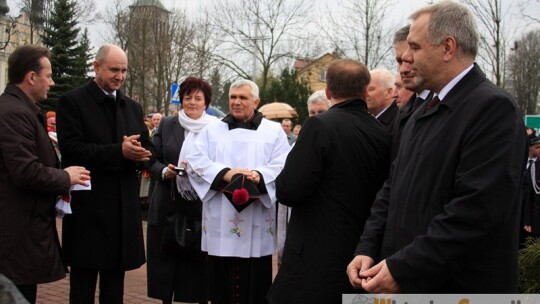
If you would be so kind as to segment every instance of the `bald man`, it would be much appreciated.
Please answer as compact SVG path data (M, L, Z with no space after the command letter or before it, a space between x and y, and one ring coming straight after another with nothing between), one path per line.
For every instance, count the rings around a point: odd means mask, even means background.
M73 191L71 203L73 214L65 216L63 222L63 243L66 261L71 268L70 281L70 303L93 303L98 274L100 283L99 303L123 303L124 271L139 268L145 261L142 226L138 194L138 185L137 170L151 159L153 149L140 105L122 93L120 89L126 78L128 62L125 52L115 45L104 45L98 50L94 63L95 78L84 85L71 91L60 97L57 112L57 131L64 165L81 164L92 171L91 191Z

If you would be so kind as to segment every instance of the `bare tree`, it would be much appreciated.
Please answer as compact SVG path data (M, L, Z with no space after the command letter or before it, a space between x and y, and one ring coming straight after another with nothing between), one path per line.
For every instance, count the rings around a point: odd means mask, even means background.
M532 1L530 0L526 0L528 1L522 1L518 2L519 8L523 17L530 22L535 23L540 23L540 17L530 14L532 13L529 8L533 5L536 4L536 5L540 5L540 0L536 0Z
M170 100L170 84L178 82L187 75L196 75L199 71L202 75L209 68L203 59L209 56L211 48L204 44L209 44L206 38L212 31L202 21L196 31L193 23L188 20L184 12L178 10L168 11L161 7L151 6L132 6L128 8L126 1L116 0L113 6L105 17L106 22L113 30L110 39L126 50L129 59L128 76L126 83L126 92L138 100L145 111L150 110L162 111L168 114L168 100Z
M0 34L1 39L0 42L0 50L2 50L6 49L9 45L11 41L12 36L15 31L16 25L16 20L11 17L1 16L2 20L0 22L0 30L4 29Z
M463 2L470 7L477 17L481 28L481 48L479 56L487 65L491 67L491 72L496 86L504 87L504 82L506 55L506 36L503 30L506 22L505 18L509 14L509 10L503 10L501 4L503 0L464 0Z
M538 99L540 91L540 30L537 29L526 34L516 41L509 57L508 70L513 93L520 108L524 114L536 114L538 109Z
M107 36L103 37L105 41L109 41L117 45L125 50L127 48L128 40L129 11L127 9L128 4L127 3L128 0L114 0L104 14L100 14L100 18L112 31L104 31Z
M337 5L340 9L336 11L328 8L327 20L320 24L320 28L337 52L343 56L357 59L362 62L371 69L381 65L387 58L391 54L392 46L391 42L392 32L390 28L385 28L384 25L388 20L387 15L390 9L395 3L391 0L341 0Z
M197 19L194 24L194 29L196 29L193 34L192 42L190 50L193 56L194 70L193 75L200 77L209 77L211 73L210 70L215 64L213 57L217 53L218 43L217 44L218 36L218 32L212 23L208 15L206 15Z
M129 11L127 23L126 42L126 52L130 63L129 66L130 80L128 84L128 91L130 95L136 95L144 109L154 105L159 111L163 101L162 95L160 92L163 88L163 69L164 55L170 47L169 22L170 12L161 7L140 5L129 6Z
M50 0L42 0L44 1L37 0L19 0L18 4L23 12L24 10L28 16L29 24L29 43L32 44L38 43L40 40L40 35L43 31L45 19L45 6L43 1L53 2ZM52 10L52 2L50 5Z
M214 54L217 62L228 68L236 75L245 78L254 79L260 74L260 91L265 91L272 68L281 60L294 57L297 49L301 46L303 29L308 20L308 12L312 5L312 0L214 0L212 4L213 10L211 14L214 26L219 30L219 51Z
M18 4L21 9L27 11L29 19L29 32L30 44L40 43L40 35L44 27L46 27L51 12L52 12L55 0L18 0ZM90 1L86 0L70 0L76 3L76 19L79 24L90 24L96 20L95 8L95 4L93 0Z

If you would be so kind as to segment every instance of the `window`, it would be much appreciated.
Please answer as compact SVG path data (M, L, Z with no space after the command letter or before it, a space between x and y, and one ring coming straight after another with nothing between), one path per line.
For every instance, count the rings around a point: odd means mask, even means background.
M319 76L319 80L321 81L326 82L327 69L326 68L322 68L320 71Z

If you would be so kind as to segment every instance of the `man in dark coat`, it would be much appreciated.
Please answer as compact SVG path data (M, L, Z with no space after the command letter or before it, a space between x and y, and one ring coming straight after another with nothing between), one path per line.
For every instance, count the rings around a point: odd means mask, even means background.
M91 80L85 85L71 91L60 97L58 106L57 121L58 138L64 166L79 163L92 170L93 178L90 191L80 191L72 192L72 206L73 214L65 217L63 224L63 243L67 263L71 266L70 285L70 303L93 303L98 272L100 279L100 303L123 303L123 284L125 271L140 267L145 261L141 218L138 194L139 185L137 177L137 171L145 161L151 160L153 148L146 126L143 122L143 114L140 105L123 94L119 89L124 82L127 70L127 56L119 47L112 45L104 45L99 49L94 62L95 79Z
M0 272L13 282L30 303L35 303L36 299L37 284L46 283L62 279L65 275L65 267L62 260L55 219L55 204L57 197L68 193L71 185L76 184L86 185L90 173L85 168L76 166L62 170L46 129L45 115L35 103L46 99L49 88L54 85L48 49L33 45L18 47L8 58L8 75L9 83L0 99L0 164Z
M376 69L370 71L371 80L367 88L366 101L369 113L376 117L379 122L383 125L389 134L392 132L399 110L393 97L393 93L395 86L395 77L389 70L383 69Z
M408 49L407 38L410 29L410 25L406 25L397 31L394 36L394 42L395 57L398 64L399 75L397 76L401 79L403 87L401 94L408 94L403 91L413 92L400 108L399 112L396 116L396 120L391 133L392 138L391 147L391 158L392 162L396 158L400 143L402 130L413 113L425 102L429 102L433 95L429 90L425 90L416 83L411 73L410 65L402 60L402 55Z
M520 187L525 163L527 146L524 126L519 111L509 95L489 81L474 62L477 51L479 37L473 15L464 5L450 1L443 1L423 8L413 14L408 40L409 48L403 55L403 60L410 64L414 79L422 88L432 90L436 95L429 104L424 103L410 118L403 131L401 145L389 179L378 194L356 251L357 255L347 268L352 285L373 293L518 293L517 246L520 201Z
M527 237L540 237L540 137L529 136L529 154L522 186L522 224L520 228L520 246L524 248L524 242Z
M281 266L268 296L269 303L341 303L341 294L354 292L344 271L353 253L376 193L387 177L389 165L389 136L382 126L367 110L365 94L370 78L367 68L355 60L338 60L328 67L326 93L333 105L327 112L311 117L306 121L295 145L289 154L284 169L276 179L277 197L282 204L293 207L288 226Z

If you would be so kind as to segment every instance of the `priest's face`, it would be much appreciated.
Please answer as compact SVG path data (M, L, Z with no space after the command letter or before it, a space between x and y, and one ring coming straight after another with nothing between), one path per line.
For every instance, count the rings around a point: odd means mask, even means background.
M251 87L248 85L244 85L237 88L233 88L230 90L229 99L230 114L238 121L246 121L253 117L254 111L257 107L261 99L255 99L251 91Z

